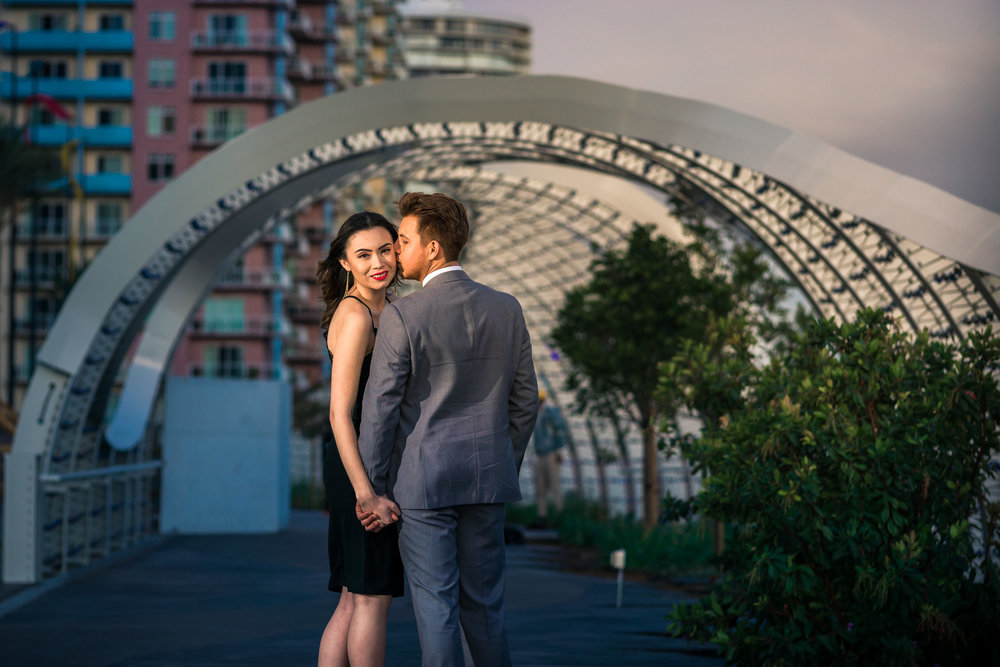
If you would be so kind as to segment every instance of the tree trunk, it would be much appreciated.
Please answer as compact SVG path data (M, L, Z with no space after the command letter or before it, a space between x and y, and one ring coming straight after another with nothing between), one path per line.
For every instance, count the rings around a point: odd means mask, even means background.
M659 485L658 468L658 455L655 424L656 412L655 407L647 406L642 415L643 447L644 451L643 470L643 529L647 532L653 529L658 523L662 501Z
M616 414L612 413L610 420L613 426L619 451L620 460L624 475L626 495L626 514L631 517L636 517L636 495L635 482L632 470L627 446L625 429L623 427L620 420Z
M579 498L585 498L582 477L581 467L574 440L568 420L564 419L564 434L566 442L566 449L568 450L571 467L573 474L576 493Z
M599 487L599 501L602 512L606 515L608 510L608 492L602 454L596 433L590 418L586 418L586 425L592 444L594 455Z

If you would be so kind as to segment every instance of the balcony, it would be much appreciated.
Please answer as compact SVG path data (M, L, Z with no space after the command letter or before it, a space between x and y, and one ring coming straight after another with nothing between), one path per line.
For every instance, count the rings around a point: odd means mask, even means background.
M87 147L116 147L127 148L132 145L132 126L113 126L83 127L67 125L50 125L40 126L36 125L30 128L31 139L33 143L49 146L55 146L62 145L73 139L77 139Z
M286 270L280 268L275 270L261 269L244 269L242 273L226 275L216 284L216 289L223 290L250 290L263 289L267 290L278 289L286 290L292 288L292 279Z
M275 78L257 79L206 79L191 79L190 88L192 97L198 99L219 99L253 101L284 101L290 103L295 101L294 89L287 81Z
M191 376L200 376L239 379L250 379L277 378L280 374L280 368L269 364L241 364L215 365L200 363L189 365L188 371Z
M289 224L286 222L275 226L262 236L265 243L290 245L296 242L291 228Z
M225 52L229 53L246 52L266 52L277 53L281 52L289 54L294 51L294 43L287 35L277 31L269 30L227 33L211 31L200 30L192 32L191 39L192 49L197 52Z
M338 65L327 65L316 65L311 67L311 71L308 80L315 82L325 82L329 81L339 84L337 85L343 87L343 78L340 73Z
M131 194L131 175L127 173L108 173L86 174L77 173L75 178L80 185L85 195L114 195L127 196ZM69 193L70 185L65 177L51 182L47 186L52 192L57 193L61 191Z
M302 324L319 324L322 311L319 306L312 307L297 305L295 306L290 306L286 309L289 317L293 323Z
M94 53L130 53L133 49L133 33L129 31L97 31L89 32L67 31L25 31L17 33L17 54L46 53L75 53L81 50ZM12 52L14 36L10 31L0 33L0 47L6 54ZM4 3L8 6L12 3Z
M131 175L126 173L105 173L101 174L85 174L76 176L85 194L89 196L98 195L114 195L127 196L131 194Z
M355 24L358 16L356 11L353 6L350 6L345 3L341 2L336 9L335 20L336 24L343 26L350 26Z
M389 68L387 67L386 63L382 61L368 60L365 65L365 73L371 76L382 77L386 76Z
M369 0L369 4L373 13L376 15L393 15L395 12L395 4L386 0Z
M266 317L223 319L210 319L200 316L192 319L189 331L192 337L205 338L224 338L228 339L241 338L270 338L287 334L287 322L276 322Z
M207 126L209 127L192 127L190 131L190 142L193 147L198 148L214 148L219 146L244 132L247 128L221 126L223 127Z
M16 224L18 241L26 243L33 237L35 241L44 242L54 241L65 242L68 237L69 226L65 219L54 218L56 219L38 219Z
M43 315L36 315L33 328L32 322L30 317L15 318L14 323L14 332L16 336L27 336L31 334L40 335L45 335L52 326L56 317L55 313Z
M193 0L192 4L195 6L212 6L225 7L248 6L260 6L293 7L295 4L295 0Z
M293 343L286 347L284 356L286 363L293 363L314 364L324 362L328 359L320 345L312 345L297 343Z
M33 270L27 268L17 269L15 272L15 283L17 287L22 288L30 287L33 283L37 287L52 289L67 282L68 276L66 268L59 266L36 266Z
M378 46L389 46L396 42L396 36L386 30L379 30L373 29L369 31L369 37L373 45Z
M133 96L133 83L131 79L72 79L38 78L22 76L16 78L17 96L20 100L34 93L43 93L62 100L75 100L82 96L91 100L131 100ZM8 100L11 96L14 79L9 72L1 72L0 77L0 96Z
M301 79L308 79L312 77L312 66L310 62L297 57L296 57L289 61L287 73L289 78L298 80Z

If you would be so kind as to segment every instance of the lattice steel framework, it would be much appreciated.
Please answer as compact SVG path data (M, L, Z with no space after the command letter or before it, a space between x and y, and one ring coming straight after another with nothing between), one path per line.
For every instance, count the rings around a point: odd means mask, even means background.
M81 277L55 322L40 353L5 472L4 581L33 581L127 546L156 529L155 476L161 463L153 414L164 370L189 318L224 267L271 227L345 183L381 176L444 183L473 206L477 228L466 261L522 299L536 341L545 336L564 289L585 279L593 242L611 245L631 227L631 219L571 187L477 170L478 163L511 160L571 165L628 179L667 193L689 193L718 223L735 226L767 248L819 314L847 320L863 305L895 311L907 327L957 339L1000 318L1000 216L777 127L708 105L561 77L527 77L504 81L457 79L397 83L331 96L287 113L220 149L181 176L137 213ZM108 410L109 391L129 349L136 348L117 410ZM560 378L559 365L537 344L536 360L546 377Z

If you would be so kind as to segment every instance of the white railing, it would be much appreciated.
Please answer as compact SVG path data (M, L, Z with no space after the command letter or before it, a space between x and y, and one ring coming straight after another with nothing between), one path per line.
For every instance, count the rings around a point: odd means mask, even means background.
M294 90L288 82L274 78L256 79L237 78L225 79L198 78L190 81L190 91L193 96L234 99L248 99L261 98L294 100Z
M191 44L193 48L209 48L223 50L282 50L291 51L294 47L293 43L288 36L272 30L223 32L210 30L199 30L191 32Z

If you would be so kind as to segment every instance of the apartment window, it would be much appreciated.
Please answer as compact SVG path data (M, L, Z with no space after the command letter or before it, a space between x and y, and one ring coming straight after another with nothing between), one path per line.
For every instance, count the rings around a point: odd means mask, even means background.
M207 113L208 129L209 141L227 141L242 133L247 128L247 113L245 109L232 109L221 108L217 109L209 109Z
M96 209L96 215L95 228L98 235L110 236L118 232L121 227L123 214L122 211L122 204L118 202L98 202Z
M124 125L124 116L122 108L110 107L98 108L97 115L97 125L102 127L119 126Z
M147 135L153 137L174 135L176 122L176 115L175 108L171 106L152 106L147 111Z
M64 204L58 203L40 202L34 207L32 224L34 233L50 236L59 236L64 234L66 229L66 208Z
M166 153L154 153L149 155L147 163L147 177L150 182L163 182L171 179L174 175L174 154Z
M28 29L34 31L64 31L68 29L68 16L64 13L50 14L52 13L34 13L29 15Z
M34 307L33 311L35 328L47 329L52 325L57 314L58 310L54 297L50 296L45 296L33 299Z
M119 174L124 172L123 165L123 159L121 155L107 154L97 156L97 173L102 174Z
M204 360L205 372L206 376L223 377L243 377L243 351L240 347L228 346L219 346L217 347L209 347L204 350Z
M67 75L67 65L66 61L58 60L32 60L29 66L29 76L40 78L50 78L65 79Z
M246 64L242 62L215 61L208 64L209 90L214 93L243 93L246 89Z
M175 83L175 61L170 59L153 59L148 62L148 75L150 87L159 88L166 88L173 87Z
M465 24L464 21L456 20L446 20L446 31L451 32L463 32L465 28Z
M149 14L149 36L150 40L159 41L172 41L175 37L175 25L176 23L175 12L165 11L154 11Z
M247 15L227 14L209 16L209 28L210 42L214 44L244 46L248 43L247 22Z
M121 79L123 75L123 65L121 61L101 61L99 64L99 78Z
M60 250L40 250L28 251L27 257L29 274L33 274L36 280L48 282L54 282L62 280L65 275L65 253Z
M245 331L244 302L241 298L207 298L204 305L204 330L211 332L241 332Z
M104 31L120 31L124 30L124 14L102 14L99 18L99 30Z

